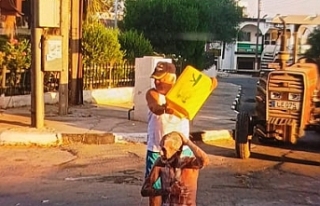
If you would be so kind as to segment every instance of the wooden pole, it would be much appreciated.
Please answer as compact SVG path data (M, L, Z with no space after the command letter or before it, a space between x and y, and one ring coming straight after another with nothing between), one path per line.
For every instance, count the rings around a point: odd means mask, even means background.
M33 11L32 14L31 40L31 50L32 54L31 71L31 127L42 128L44 125L44 97L43 74L41 70L41 50L40 45L42 30L37 24L39 16L39 0L34 0L30 2L32 3L31 7Z
M256 38L256 42L255 59L254 70L257 71L259 70L259 60L258 56L259 50L259 45L260 29L260 21L261 5L261 0L258 0L258 10L257 25Z
M70 100L73 105L81 104L82 95L80 93L82 92L82 88L80 88L79 81L79 72L81 72L82 68L80 61L81 56L79 55L81 54L80 47L80 37L81 29L80 24L81 26L82 20L80 14L82 1L76 0L71 0L71 45L71 59L72 57L71 64L71 96Z
M79 48L78 63L78 78L77 76L78 84L78 91L79 95L78 104L83 104L83 90L84 86L83 81L83 71L82 54L81 48L82 42L82 25L84 18L84 7L85 3L84 0L81 0L79 12Z
M68 75L68 58L69 48L68 44L69 38L69 0L60 0L61 4L61 20L60 18L61 24L61 29L60 27L62 38L62 71L60 72L59 85L59 114L62 115L67 115L68 113Z

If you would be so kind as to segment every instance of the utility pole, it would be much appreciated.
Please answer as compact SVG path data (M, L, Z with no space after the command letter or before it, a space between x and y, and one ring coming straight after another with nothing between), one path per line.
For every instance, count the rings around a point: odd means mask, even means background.
M82 0L80 4L79 13L79 45L78 62L78 74L77 79L78 93L79 95L78 100L78 104L83 104L83 87L84 89L83 80L83 71L82 54L81 48L82 42L82 32L83 30L82 23L84 19L84 7L85 5L84 0Z
M118 18L117 20L118 16L118 0L115 0L114 5L115 9L114 13L115 17L114 22L114 27L117 28L117 22Z
M71 96L70 100L73 105L82 104L83 102L83 98L81 94L82 92L82 85L80 81L82 81L82 75L78 75L83 73L82 72L82 68L80 60L81 59L80 42L81 31L82 15L82 9L83 1L81 0L72 0L71 3L71 45L70 43L71 49L71 59L72 57L71 64Z
M40 43L41 39L42 31L38 24L39 12L39 0L31 0L31 8L32 12L31 13L32 17L31 26L31 50L32 54L31 71L31 127L42 128L44 125L44 93L43 78L43 74L41 70L41 47Z
M261 5L261 0L258 0L258 7L257 22L256 40L256 44L255 57L255 63L254 67L255 66L254 70L257 71L258 71L259 60L258 59L258 49L259 45L260 29L260 21Z
M68 113L68 60L68 55L69 51L68 47L69 35L69 4L70 0L60 0L61 9L60 18L60 29L62 37L62 71L60 72L59 83L59 115L67 115Z

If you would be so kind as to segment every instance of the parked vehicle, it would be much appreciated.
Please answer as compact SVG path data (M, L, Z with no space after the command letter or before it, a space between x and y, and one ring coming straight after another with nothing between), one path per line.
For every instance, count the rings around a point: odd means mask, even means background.
M287 61L291 58L286 48L287 36L282 34L281 45L281 50L279 54L279 62L270 64L267 70L262 71L256 89L256 103L254 115L244 112L239 112L237 116L235 129L233 137L235 141L235 148L237 157L245 159L250 157L250 148L252 138L257 138L262 142L269 140L280 141L295 144L299 138L303 138L305 130L314 130L319 132L320 128L320 81L319 72L320 66L316 61L303 57L294 61L290 66ZM285 34L287 22L282 18L280 18L283 24L283 34Z

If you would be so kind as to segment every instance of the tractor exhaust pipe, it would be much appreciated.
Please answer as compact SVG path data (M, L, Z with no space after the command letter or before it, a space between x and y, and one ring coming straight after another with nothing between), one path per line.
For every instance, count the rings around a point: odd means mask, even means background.
M279 54L280 64L280 69L282 70L286 67L287 63L288 59L289 61L290 56L289 52L287 50L287 41L286 28L286 24L285 20L281 17L279 17L283 25L283 30L281 38L281 45Z

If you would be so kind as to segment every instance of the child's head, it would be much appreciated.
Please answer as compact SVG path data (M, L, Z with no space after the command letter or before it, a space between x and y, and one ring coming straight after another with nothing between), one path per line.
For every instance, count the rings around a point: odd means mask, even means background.
M183 144L181 136L179 132L172 132L163 136L163 137L160 142L161 151L160 152L161 156L161 160L164 162L170 162L174 160L176 158L180 156L182 149Z

